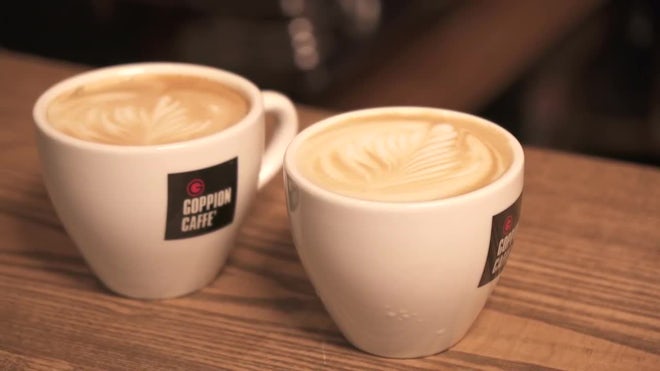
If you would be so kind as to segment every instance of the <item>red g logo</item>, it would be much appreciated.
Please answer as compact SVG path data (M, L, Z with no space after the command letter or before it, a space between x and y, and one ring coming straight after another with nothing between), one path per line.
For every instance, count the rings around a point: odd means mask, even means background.
M513 217L510 215L506 217L506 218L503 225L503 231L505 235L509 233L512 230L513 226Z
M204 193L205 188L205 184L203 180L198 178L195 178L188 183L186 189L187 192L190 197L195 197L200 195Z

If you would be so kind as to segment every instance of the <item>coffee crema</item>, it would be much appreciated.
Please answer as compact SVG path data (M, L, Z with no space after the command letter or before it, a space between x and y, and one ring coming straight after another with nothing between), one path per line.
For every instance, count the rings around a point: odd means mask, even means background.
M56 97L47 108L47 119L52 126L63 133L83 140L107 144L139 146L172 143L203 137L220 131L240 121L249 112L249 104L246 98L238 92L223 84L206 78L187 75L146 73L103 79L79 86Z
M303 175L319 186L340 194L360 199L389 202L416 202L442 199L470 192L490 184L497 179L512 165L512 152L508 145L508 138L494 129L464 117L444 117L440 115L381 114L364 118L352 118L329 126L307 138L300 146L296 153L296 163Z

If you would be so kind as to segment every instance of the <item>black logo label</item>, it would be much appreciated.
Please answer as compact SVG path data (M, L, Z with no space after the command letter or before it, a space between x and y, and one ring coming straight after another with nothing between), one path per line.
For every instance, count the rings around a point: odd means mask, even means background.
M513 204L503 211L492 218L492 222L489 249L486 261L478 287L480 287L490 282L494 279L502 272L511 251L520 215L522 200L522 194Z
M193 237L214 231L232 223L234 217L237 181L237 171L238 159L235 158L226 162L207 168L187 172L168 174L168 200L165 239L169 240Z

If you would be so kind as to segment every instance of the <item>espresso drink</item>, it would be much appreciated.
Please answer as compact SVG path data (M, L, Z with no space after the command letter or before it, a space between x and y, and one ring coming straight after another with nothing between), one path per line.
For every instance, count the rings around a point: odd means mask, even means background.
M249 112L249 104L246 98L228 86L201 77L171 74L138 74L134 75L109 78L76 87L56 97L47 109L47 118L51 125L63 133L87 141L118 145L151 145L177 142L206 136L222 130L240 121Z
M296 154L297 164L303 175L318 186L343 195L366 200L392 202L415 202L442 199L470 192L485 186L499 178L511 165L513 156L506 136L495 129L468 117L421 114L380 114L361 118L352 118L336 123L312 135L302 143Z

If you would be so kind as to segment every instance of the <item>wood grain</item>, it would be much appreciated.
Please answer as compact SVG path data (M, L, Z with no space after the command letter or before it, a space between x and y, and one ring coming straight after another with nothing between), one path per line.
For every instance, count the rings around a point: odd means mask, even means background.
M59 223L43 186L32 133L31 105L41 91L54 82L83 68L3 51L0 56L0 370L135 369L359 369L363 370L492 369L521 370L534 369L653 370L660 364L660 169L526 147L527 169L522 221L514 251L496 289L469 334L453 349L431 357L409 360L394 360L367 355L348 344L328 316L307 279L292 244L287 222L282 186L277 179L262 190L226 267L211 285L194 294L174 300L138 301L116 296L105 289L91 273ZM328 113L300 106L301 120L307 125Z

